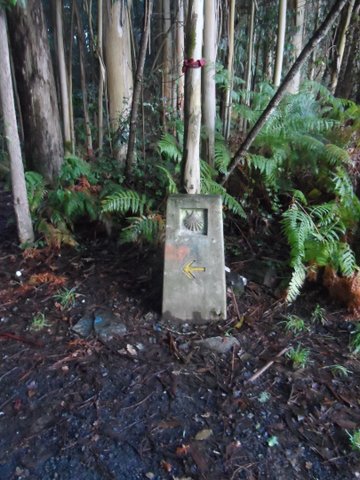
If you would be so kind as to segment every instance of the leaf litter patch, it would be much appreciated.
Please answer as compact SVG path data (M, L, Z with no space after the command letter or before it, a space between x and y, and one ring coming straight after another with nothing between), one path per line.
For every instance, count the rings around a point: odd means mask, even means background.
M0 292L0 475L0 479L116 479L123 480L150 479L297 479L312 478L347 480L360 476L360 453L351 447L349 436L360 428L359 359L349 351L349 339L355 324L345 320L345 312L325 304L326 322L311 322L310 318L319 299L319 291L309 291L290 308L274 298L268 288L251 281L242 291L228 290L228 320L218 325L173 327L162 323L158 310L161 297L161 269L158 252L141 255L129 249L120 253L110 244L94 242L80 253L70 250L55 254L46 250L24 255L8 242L0 246L0 271L9 273L1 277ZM290 314L304 319L307 327L293 331L285 325ZM306 361L299 367L292 356L304 349L309 352ZM32 323L40 312L45 318L43 328L32 329ZM61 296L73 292L72 303L64 309ZM88 319L87 330L75 329L81 319ZM230 349L222 350L221 338L233 342ZM12 274L22 271L21 279Z

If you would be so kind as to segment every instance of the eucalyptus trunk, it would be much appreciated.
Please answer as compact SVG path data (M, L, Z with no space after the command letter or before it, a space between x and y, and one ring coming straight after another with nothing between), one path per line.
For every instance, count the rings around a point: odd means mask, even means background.
M71 124L70 115L70 108L69 95L67 71L65 58L63 31L62 0L55 0L56 29L56 36L57 56L61 97L62 113L64 134L65 146L66 149L71 152L72 150Z
M22 157L16 117L13 86L12 81L9 50L7 32L5 10L0 6L0 56L2 64L0 70L0 91L1 109L4 121L4 130L10 161L10 167L13 199L18 235L21 243L30 242L34 241L34 234L31 219L27 195Z
M143 27L136 72L134 92L131 111L130 123L129 142L126 161L126 165L127 177L132 177L133 169L135 162L135 146L136 130L138 118L138 109L140 100L140 96L142 87L144 67L147 47L150 30L150 26L153 4L153 0L145 0L144 11L144 18Z
M101 153L103 148L104 124L104 111L103 107L104 89L106 74L104 61L103 56L103 0L98 0L98 32L97 55L99 62L99 73L98 96L98 149Z
M116 134L114 151L121 165L125 165L128 139L128 133L127 122L130 114L133 92L133 84L132 61L129 18L129 3L124 0L105 0L104 25L105 40L104 44L105 48L105 58L107 77L107 86L111 133Z
M285 39L286 27L287 0L280 0L279 10L278 25L277 45L276 54L274 74L274 86L277 87L280 85L281 80L283 63Z
M225 94L224 108L223 119L223 134L226 139L228 139L230 134L231 121L232 103L233 78L234 60L234 43L235 21L235 0L230 0L230 11L228 25L228 50L226 66L227 68L227 84Z
M355 0L350 0L350 2L347 9L344 13L343 17L341 20L338 35L336 49L336 58L335 58L331 74L330 89L331 93L335 93L343 60L348 33L349 28L353 10L355 4Z
M184 168L184 187L186 192L190 194L195 194L200 193L200 156L199 152L200 148L201 112L201 68L186 68L185 87L185 124L184 147L184 156L183 160ZM204 0L189 0L186 30L186 61L189 62L192 60L196 62L201 60L202 50Z
M83 105L86 139L86 149L88 158L92 159L94 155L93 148L92 136L90 118L89 112L87 91L86 70L86 61L84 47L85 44L84 33L81 17L77 5L77 0L73 0L75 8L75 13L77 24L78 44L79 50L80 72L81 89L82 93Z
M162 74L162 91L163 113L163 124L166 128L167 118L171 109L172 103L172 96L173 92L172 85L172 42L171 15L170 0L162 0L162 23L163 45Z
M178 115L181 119L183 118L184 106L184 75L182 71L183 62L184 58L184 0L177 0L177 6L176 29L176 55L177 77L177 100L176 107Z
M24 129L24 147L27 167L41 173L48 181L53 182L58 177L63 160L63 140L53 70L48 42L47 30L41 2L34 0L28 0L26 8L17 6L8 10L9 30L18 92L21 106Z
M295 29L295 34L293 35L292 42L294 57L297 58L300 54L302 49L305 13L305 4L303 0L292 0L292 9L294 17ZM301 70L299 70L292 81L289 87L289 92L293 94L298 93L300 85L301 77Z
M202 96L203 100L202 105L203 123L205 127L205 138L204 142L205 158L208 163L213 166L215 157L215 132L216 110L216 84L215 80L216 68L217 44L217 0L205 0L204 19L204 39L203 52L205 61L205 65L202 76L203 88Z

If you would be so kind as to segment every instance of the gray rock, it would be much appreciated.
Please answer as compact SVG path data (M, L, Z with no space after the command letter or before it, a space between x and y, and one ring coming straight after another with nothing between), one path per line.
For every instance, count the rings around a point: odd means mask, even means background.
M222 336L210 337L209 338L197 341L194 343L203 348L213 351L217 353L224 354L228 353L233 347L240 347L240 343L235 337L231 336L221 337Z
M97 309L94 313L94 329L100 340L104 343L110 342L116 338L123 336L127 333L127 328L114 313L110 310L101 308L103 309Z
M94 320L92 314L87 314L80 318L80 319L71 329L72 331L76 333L82 337L86 337L90 335L92 333Z

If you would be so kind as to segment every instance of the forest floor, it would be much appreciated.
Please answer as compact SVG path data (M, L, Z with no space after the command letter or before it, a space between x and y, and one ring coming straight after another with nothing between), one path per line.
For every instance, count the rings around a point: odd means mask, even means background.
M64 249L59 254L45 250L23 252L16 247L14 227L6 227L8 197L0 191L0 357L0 479L121 480L171 480L300 479L343 480L360 478L360 453L351 449L348 434L360 428L360 361L349 351L349 340L356 323L342 307L335 304L319 286L311 285L293 306L287 306L274 295L274 288L265 271L264 281L255 278L261 267L281 256L281 247L264 252L244 239L225 239L234 254L227 261L232 270L251 279L243 292L228 288L228 320L202 326L169 327L161 322L161 252L117 247L102 238L89 240L81 249ZM105 336L92 331L84 338L73 330L79 319L91 318L104 308L119 322L122 334ZM203 347L196 341L221 335L226 341L230 334L239 341L226 355ZM304 368L295 368L286 351L299 345L309 350L309 359ZM76 295L74 306L63 307L64 298L55 295L63 288L71 289ZM305 327L296 334L286 328L290 315L304 319ZM251 378L255 372L261 373L256 380Z

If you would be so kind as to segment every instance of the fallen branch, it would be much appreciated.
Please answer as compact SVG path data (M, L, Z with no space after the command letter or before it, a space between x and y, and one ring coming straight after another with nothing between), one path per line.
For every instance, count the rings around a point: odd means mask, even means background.
M280 351L273 359L266 364L260 369L253 374L247 381L252 383L253 382L258 378L273 365L275 361L287 352L290 348L291 347L286 347Z

